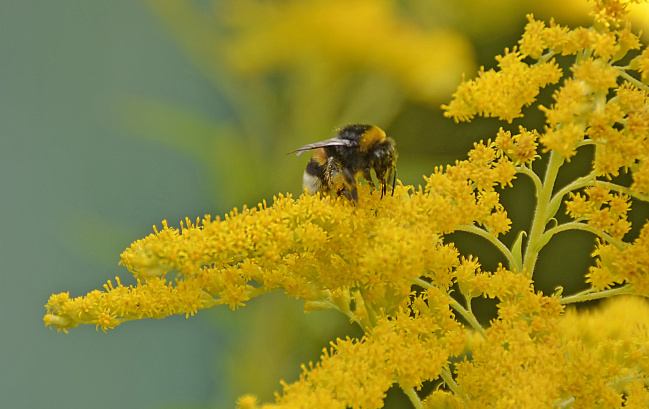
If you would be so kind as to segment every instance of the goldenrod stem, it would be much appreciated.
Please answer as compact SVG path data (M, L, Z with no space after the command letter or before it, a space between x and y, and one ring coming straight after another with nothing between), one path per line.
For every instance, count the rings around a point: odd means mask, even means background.
M517 266L514 256L507 246L503 243L496 237L484 230L474 225L466 225L464 226L460 226L455 230L462 231L472 233L484 238L491 242L496 247L497 247L506 258L511 266Z
M564 161L564 157L554 151L551 151L547 169L544 179L541 191L537 193L537 204L528 241L524 255L523 270L529 277L533 277L534 268L540 251L543 246L536 246L542 236L549 218L549 213L555 209L550 208L550 203L552 198L552 194L559 168L560 168Z
M453 297L449 296L449 306L459 313L470 323L473 328L482 334L485 331L471 311L465 308L457 301ZM423 288L430 289L435 287L421 278L414 278L409 281Z
M455 381L449 369L443 366L441 374L441 377L452 392L462 400L466 405L468 402L468 396L460 390L460 388Z
M401 387L401 388L406 395L410 400L415 408L418 409L424 409L424 407L421 401L421 400L414 389L415 388L407 388Z
M526 166L519 166L516 168L518 173L521 173L526 175L531 178L532 182L533 182L535 187L535 191L537 192L537 196L539 195L542 189L542 183L540 179L536 173L533 170Z
M584 223L577 221L569 222L551 228L544 232L539 242L544 245L546 243L556 234L564 231L575 230L580 230L592 233L603 239L610 244L621 250L624 248L623 243L609 235L596 229L596 228Z
M560 303L565 305L566 304L589 301L599 299L606 298L617 295L629 295L636 294L634 290L628 284L624 286L596 292L592 289L588 289L576 294L569 296L561 298Z

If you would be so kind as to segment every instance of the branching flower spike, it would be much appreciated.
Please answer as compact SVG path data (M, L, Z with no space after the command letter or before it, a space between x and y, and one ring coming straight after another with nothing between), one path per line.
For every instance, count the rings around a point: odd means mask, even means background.
M649 50L631 29L627 9L631 1L593 1L593 27L571 28L529 17L520 42L497 57L497 69L480 70L476 78L461 83L444 113L459 123L481 115L504 121L491 140L476 142L465 160L433 169L422 188L397 184L392 195L382 195L367 185L348 182L346 189L357 188L358 201L332 195L277 196L272 204L232 211L224 217L182 222L177 229L165 222L151 235L135 242L122 254L121 263L136 279L128 286L118 278L84 296L52 295L46 306L45 324L65 332L83 323L107 331L127 321L181 314L191 316L200 310L224 304L233 309L244 306L250 299L277 289L303 300L307 311L330 309L339 311L364 331L361 337L334 340L318 362L305 365L298 381L284 384L274 403L264 404L246 394L236 402L240 409L277 408L381 409L388 389L399 386L415 408L649 408L649 216L629 217L649 201ZM557 234L572 230L586 231L594 237L591 268L576 272L583 280L583 291L565 295L562 286L550 295L535 289L539 256L552 257L548 245ZM511 232L513 240L503 240L513 223L498 194L520 176L531 179L536 199L529 229ZM488 272L474 255L457 249L447 236L455 231L479 236L501 257L501 264ZM573 180L558 182L559 171L572 159L590 155L591 168ZM472 302L479 298L495 299L498 313L489 320L475 316ZM517 122L535 107L546 116L543 129L531 129ZM573 303L609 298L594 310L576 309ZM536 99L545 88L551 88L552 103L542 107ZM575 272L567 269L553 272L556 282ZM539 169L539 158L545 158L545 169Z

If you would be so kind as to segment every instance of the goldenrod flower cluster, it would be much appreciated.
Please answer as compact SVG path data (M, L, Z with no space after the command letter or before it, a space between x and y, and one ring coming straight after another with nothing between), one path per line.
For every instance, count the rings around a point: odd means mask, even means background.
M400 17L394 3L384 0L338 0L286 1L269 4L246 0L238 0L230 5L223 23L231 36L226 45L224 56L235 71L245 75L255 75L287 67L308 67L307 76L332 70L335 76L345 75L341 67L348 67L352 69L376 71L386 78L395 78L405 90L421 100L435 100L437 96L446 91L451 92L448 85L453 83L452 74L470 68L469 59L472 51L466 39L449 29L423 29Z
M304 301L306 310L337 309L364 330L364 337L333 341L318 363L305 365L299 381L284 385L274 404L261 405L254 396L242 396L236 404L242 409L273 408L381 408L387 390L395 384L403 390L416 408L620 408L644 408L649 406L649 304L644 297L649 296L649 223L635 227L628 218L634 202L649 200L649 54L625 20L627 1L594 1L594 27L571 29L530 17L519 45L498 58L498 70L481 70L476 79L462 83L445 113L460 122L478 115L495 117L510 123L523 116L542 88L557 83L551 107L539 106L546 118L544 129L501 128L490 141L475 143L466 159L433 171L423 187L397 186L393 196L386 196L361 185L358 204L333 196L277 196L273 204L235 210L223 217L183 222L178 229L165 223L151 235L133 243L122 255L121 263L136 277L137 285L124 286L119 279L82 297L55 293L46 305L45 324L64 331L85 323L106 331L128 320L186 314L223 304L235 309L260 294L280 289ZM540 252L555 235L568 230L584 230L596 236L593 266L582 275L589 288L577 294L544 294L534 289L535 267ZM513 225L497 193L520 175L532 179L537 199L530 231L519 232L511 247L500 241ZM484 238L502 255L503 263L493 271L485 271L477 258L460 252L444 235L461 230ZM590 172L563 186L556 186L558 172L571 157L594 151ZM498 314L489 324L479 322L472 310L472 300L479 297L497 299ZM612 297L598 312L564 307L577 302ZM535 167L540 156L547 155L547 168L541 173ZM554 217L564 207L569 221L560 222ZM562 68L557 59L573 58L570 69ZM420 389L432 383L436 387L426 395ZM621 173L629 173L633 180L625 185Z
M458 253L452 244L444 244L440 234L454 231L457 226L481 223L495 235L508 231L510 223L493 187L497 183L507 184L514 174L498 172L494 163L481 166L466 161L431 175L425 188L409 195L410 187L396 187L394 196L380 198L378 191L370 194L368 186L362 187L363 199L357 207L340 198L303 195L296 200L289 196L278 196L272 206L262 204L253 209L234 210L222 220L207 217L194 223L188 220L178 229L169 227L165 221L161 230L132 244L122 255L122 263L138 279L138 285L125 287L118 279L116 285L109 281L104 292L96 291L73 300L66 294L54 295L48 304L51 313L46 318L47 323L62 328L91 323L105 329L114 327L124 321L146 317L159 318L173 314L192 315L199 309L224 303L234 309L256 295L282 288L290 295L306 300L308 309L337 307L354 319L369 325L375 318L366 310L394 312L411 294L412 279L423 277L439 288L449 290L454 281L453 270L458 264ZM471 175L488 189L476 189L463 175ZM496 157L494 149L479 144L491 157ZM172 281L166 277L176 275Z

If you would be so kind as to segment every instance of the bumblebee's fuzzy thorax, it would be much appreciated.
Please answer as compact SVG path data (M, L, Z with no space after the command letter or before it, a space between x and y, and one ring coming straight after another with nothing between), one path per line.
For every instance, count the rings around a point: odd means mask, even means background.
M319 192L340 194L354 201L358 200L356 177L361 173L370 185L374 187L371 175L372 169L380 185L382 195L386 193L387 179L392 176L393 190L396 179L396 166L397 154L394 140L387 137L383 130L373 125L351 125L337 131L337 136L326 140L306 145L296 150L300 154L305 151L316 149L306 168L303 177L303 187L313 194Z

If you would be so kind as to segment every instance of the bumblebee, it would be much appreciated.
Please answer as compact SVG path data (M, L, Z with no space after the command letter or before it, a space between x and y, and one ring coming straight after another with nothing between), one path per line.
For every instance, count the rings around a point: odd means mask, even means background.
M331 194L343 195L351 201L358 202L357 183L357 176L361 174L371 187L375 188L371 173L373 169L380 186L381 192L381 198L386 194L387 186L386 180L392 178L392 194L394 194L394 187L396 179L396 167L397 153L394 140L386 136L385 132L378 127L371 125L358 124L347 126L337 131L337 136L326 140L305 145L290 153L302 154L304 151L315 150L303 173L303 186L311 195L320 192Z

